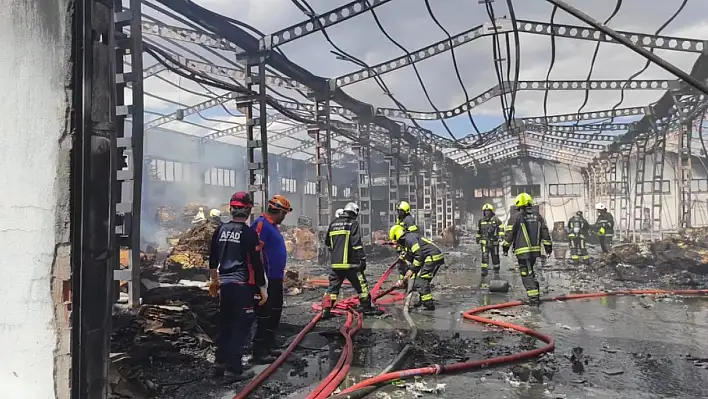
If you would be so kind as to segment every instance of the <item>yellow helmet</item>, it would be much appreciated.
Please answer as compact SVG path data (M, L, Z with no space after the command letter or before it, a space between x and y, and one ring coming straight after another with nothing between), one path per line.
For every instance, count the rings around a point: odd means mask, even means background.
M483 211L488 210L492 212L494 212L494 208L491 204L487 203L483 205L482 209Z
M529 206L531 206L533 202L533 198L528 194L524 192L523 192L518 195L517 196L515 200L515 206L518 208Z
M408 213L411 211L411 207L409 203L406 201L401 201L398 206L398 210L400 210L406 213Z
M405 230L402 226L398 225L395 225L390 228L389 233L389 239L392 241L398 241L404 235L405 231Z

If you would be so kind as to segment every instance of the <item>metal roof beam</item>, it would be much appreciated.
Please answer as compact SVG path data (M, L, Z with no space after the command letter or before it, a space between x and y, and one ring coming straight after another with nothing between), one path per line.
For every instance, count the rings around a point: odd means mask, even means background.
M595 90L629 90L666 90L679 87L679 81L673 80L635 80L631 81L615 80L593 80L589 81L579 80L562 80L558 81L516 81L516 87L521 91L548 91ZM499 85L495 86L467 102L452 109L438 112L416 111L407 111L391 108L376 108L376 114L387 117L416 119L417 120L438 120L456 117L498 96L510 93L515 83L506 81Z
M271 41L265 45L265 49L272 49L308 35L330 27L367 12L377 7L387 3L392 0L356 0L326 12L319 15L310 15L311 19L306 20L283 29L266 36L266 41Z
M604 144L598 144L583 142L572 141L555 137L550 137L529 132L525 134L525 137L529 137L539 141L542 143L549 143L582 149L591 150L605 150L608 145Z
M591 27L542 22L527 20L517 20L517 28L520 33L525 33L559 37L608 43L622 44L600 31ZM706 41L702 40L669 36L644 34L635 32L621 31L615 31L639 46L647 48L669 50L686 52L701 53L706 49ZM507 18L501 18L505 20L510 24L512 23Z

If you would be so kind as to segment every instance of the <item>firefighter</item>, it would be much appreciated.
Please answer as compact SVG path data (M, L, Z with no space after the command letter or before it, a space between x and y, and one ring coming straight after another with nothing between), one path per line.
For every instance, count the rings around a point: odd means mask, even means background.
M219 328L215 364L215 374L220 377L226 375L237 382L253 377L253 373L244 373L241 357L250 335L255 315L255 306L265 304L268 299L267 282L261 256L261 247L258 235L247 223L254 203L250 194L246 192L238 192L232 195L230 202L230 211L232 220L219 226L212 236L209 261L210 276L209 291L211 296L220 296L219 319Z
M217 226L218 226L222 223L221 218L221 211L218 209L216 209L215 208L210 210L209 217L209 221Z
M410 203L406 201L402 201L398 204L397 211L397 224L403 227L405 231L417 232L418 228L412 215ZM399 256L397 262L399 274L399 279L397 285L400 289L404 286L405 274L409 268L409 264L406 260L407 257L403 246L396 244L396 250Z
M265 212L253 222L252 226L256 231L263 246L263 259L268 281L268 302L263 306L259 306L256 310L256 331L253 343L253 364L269 364L276 360L282 353L276 350L275 335L280 323L284 299L283 290L283 282L287 259L287 251L284 239L278 227L293 210L288 199L281 195L275 195L269 200Z
M368 314L375 312L369 292L368 286L362 270L366 268L366 258L363 248L361 229L357 219L359 212L359 206L351 201L343 209L343 215L333 220L327 231L324 244L330 250L331 270L329 277L329 286L322 302L323 311L322 318L327 319L332 317L331 311L337 300L341 286L346 278L358 294L361 310Z
M589 257L586 246L586 239L588 235L589 227L589 223L583 216L583 211L577 211L576 214L571 217L568 222L568 227L569 231L568 235L570 247L571 260L576 263L581 261L586 263L589 262Z
M603 253L609 252L614 234L614 226L615 224L613 215L609 213L606 206L601 203L596 203L597 219L594 228L599 239L601 248Z
M521 277L530 302L536 305L540 304L540 287L534 272L534 267L537 259L541 257L542 245L548 256L552 251L552 244L548 228L544 219L539 213L533 210L533 199L528 193L520 193L515 200L515 206L519 209L519 213L515 217L510 231L506 231L503 247L504 256L508 256L509 249L513 245L515 254L518 260Z
M482 282L481 286L484 288L488 287L485 280L488 274L489 262L489 258L491 257L493 267L494 279L499 279L500 264L499 249L499 244L505 235L505 229L500 219L495 215L493 206L487 203L482 206L483 216L478 222L478 229L475 238L476 242L481 245L482 259L481 269Z
M419 236L416 232L411 231L407 231L400 225L393 225L389 231L389 238L394 242L401 245L405 248L407 259L410 266L403 278L406 279L413 278L414 282L413 289L417 291L420 295L420 302L416 306L422 305L426 310L434 310L435 306L431 292L431 281L444 264L444 256L441 250L430 240L424 237Z

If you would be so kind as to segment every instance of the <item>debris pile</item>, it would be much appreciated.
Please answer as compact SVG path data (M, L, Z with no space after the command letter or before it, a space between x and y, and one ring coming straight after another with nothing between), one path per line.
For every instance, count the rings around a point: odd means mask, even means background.
M160 227L165 228L171 228L176 227L178 220L178 216L177 211L173 208L169 206L163 205L158 207L155 214L155 221Z
M317 244L316 235L314 231L308 228L297 227L291 231L291 240L286 239L286 247L288 247L288 253L292 255L296 260L305 261L315 260L317 256Z
M380 245L385 245L389 243L390 242L387 231L381 230L375 230L372 235L373 243Z
M178 264L180 269L197 268L207 268L211 239L217 226L213 223L205 222L198 224L175 237L171 238L175 245L166 262L166 267L176 267Z
M196 203L190 203L185 205L182 211L182 224L189 225L197 214L201 208L204 212L208 212L209 207L205 205Z
M609 253L603 255L593 267L597 269L610 269L622 280L634 280L638 273L649 279L663 279L666 283L692 286L705 285L708 277L708 228L701 228L688 230L680 234L650 243L629 243L616 245Z

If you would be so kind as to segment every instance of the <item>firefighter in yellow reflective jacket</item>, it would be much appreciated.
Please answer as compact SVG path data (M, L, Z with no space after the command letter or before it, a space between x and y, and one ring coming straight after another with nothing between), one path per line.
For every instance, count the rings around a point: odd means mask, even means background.
M442 251L430 240L424 237L419 236L416 232L406 231L401 225L393 225L389 231L389 238L394 242L401 245L405 248L407 259L409 262L410 266L404 278L414 278L414 289L420 293L420 302L416 306L422 305L427 310L434 310L435 306L431 292L431 282L438 271L444 264L444 257Z
M505 229L500 219L495 215L493 205L486 203L482 208L483 212L483 216L478 223L478 229L475 238L476 242L481 245L482 259L481 269L482 282L481 286L485 288L488 286L485 280L488 274L490 255L492 262L494 275L494 279L499 279L500 264L499 251L499 242L505 237Z
M515 205L520 211L514 220L511 230L506 232L503 248L504 253L506 257L512 244L518 261L523 284L527 292L528 297L531 303L540 304L540 287L534 272L535 261L542 255L542 246L548 256L552 251L552 244L548 228L543 217L532 208L533 199L528 193L521 193L516 197Z
M403 227L405 231L417 232L418 228L411 213L411 205L406 201L402 201L398 204L397 211L397 224ZM398 271L399 269L399 276L398 287L403 287L405 274L409 266L406 257L406 253L404 247L400 245L396 245L396 250L399 256L397 263Z
M581 261L585 263L589 262L589 257L586 245L586 241L589 230L589 223L583 216L583 211L577 211L575 215L570 218L568 222L568 227L569 231L568 236L570 244L570 248L571 260L575 263Z
M329 277L329 286L322 302L323 311L322 318L326 319L332 317L331 310L335 303L344 280L347 279L358 294L361 310L367 313L376 312L372 305L367 282L362 271L366 269L366 258L363 246L360 226L357 220L359 213L359 206L351 201L343 209L343 215L334 219L327 230L324 244L330 250L331 270Z

